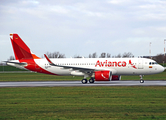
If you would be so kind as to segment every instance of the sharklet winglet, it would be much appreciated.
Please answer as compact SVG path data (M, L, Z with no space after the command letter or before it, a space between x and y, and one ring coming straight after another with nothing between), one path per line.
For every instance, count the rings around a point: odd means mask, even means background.
M44 54L45 58L46 58L50 65L54 65L54 63L48 58L46 54Z

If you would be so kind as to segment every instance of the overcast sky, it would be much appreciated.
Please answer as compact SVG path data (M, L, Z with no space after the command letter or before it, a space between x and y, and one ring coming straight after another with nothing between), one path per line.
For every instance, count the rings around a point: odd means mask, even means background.
M53 52L58 51L66 55L66 57L74 57L74 55L78 55L87 57L91 53L97 52L98 56L103 52L109 53L113 56L119 54L119 53L123 54L125 52L132 52L136 56L149 55L149 45L151 41L151 46L152 56L164 52L164 39L166 39L166 0L1 0L0 3L0 61L6 60L12 55L14 55L9 37L9 33L18 33L19 35L37 56L41 57L44 53L49 52Z

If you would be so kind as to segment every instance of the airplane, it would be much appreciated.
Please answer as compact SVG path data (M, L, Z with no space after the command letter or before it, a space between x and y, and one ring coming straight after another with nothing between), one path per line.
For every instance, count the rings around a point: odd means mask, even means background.
M151 59L143 58L48 58L46 54L44 54L45 58L41 58L35 55L19 36L18 34L14 33L9 35L11 36L10 37L15 57L15 60L7 61L7 65L8 65L40 73L55 75L64 76L81 76L84 78L80 81L84 84L88 83L93 83L96 81L110 81L121 80L121 76L124 75L140 75L140 83L144 83L143 76L144 75L148 75L160 73L164 71L165 69L164 67L160 65L155 61ZM89 81L87 78L90 77Z

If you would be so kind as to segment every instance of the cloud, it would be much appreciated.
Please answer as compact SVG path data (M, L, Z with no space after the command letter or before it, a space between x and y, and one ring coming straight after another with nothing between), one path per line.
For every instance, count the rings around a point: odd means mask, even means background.
M131 2L131 0L109 0L108 3L116 5L123 5L127 3Z

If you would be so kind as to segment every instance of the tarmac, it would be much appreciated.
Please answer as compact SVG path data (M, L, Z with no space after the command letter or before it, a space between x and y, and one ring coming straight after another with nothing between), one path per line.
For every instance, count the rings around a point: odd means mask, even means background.
M112 81L104 82L106 81L101 82L95 81L95 83L92 83L82 84L81 81L44 81L28 82L0 82L0 87L74 87L78 86L82 87L93 86L166 86L166 81L159 80L157 81L145 81L144 83L140 83L140 81Z

